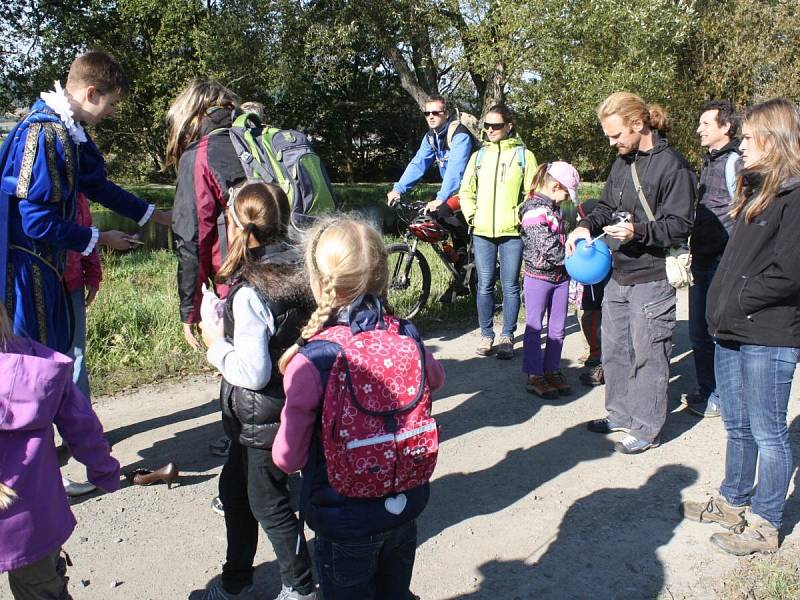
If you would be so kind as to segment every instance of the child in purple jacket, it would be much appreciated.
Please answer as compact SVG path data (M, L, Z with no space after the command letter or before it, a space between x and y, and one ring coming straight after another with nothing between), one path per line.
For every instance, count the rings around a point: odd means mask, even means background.
M120 464L112 457L99 420L72 380L72 360L34 341L13 336L5 308L0 304L0 572L7 572L13 598L70 598L66 588L64 560L60 558L62 544L69 538L76 524L61 480L53 430L54 423L77 460L86 465L89 481L108 492L119 489Z
M559 161L540 165L534 177L530 194L520 208L520 223L524 264L524 289L526 312L523 358L523 372L527 374L526 390L542 398L553 398L571 393L571 389L560 370L560 364L568 307L569 277L564 266L566 233L560 204L568 200L576 201L579 176L575 168L568 163ZM542 357L540 338L544 314L547 313L547 340L545 353Z

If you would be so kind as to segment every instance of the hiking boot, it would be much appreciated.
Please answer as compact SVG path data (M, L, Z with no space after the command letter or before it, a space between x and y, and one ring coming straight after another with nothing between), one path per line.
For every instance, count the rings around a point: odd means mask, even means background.
M589 368L589 370L579 375L580 381L585 385L593 387L603 385L604 383L604 373L602 364L598 364L593 367Z
M494 338L490 337L481 336L480 341L476 349L476 353L480 356L489 356L494 350L493 346Z
M711 536L710 541L728 553L738 556L745 556L757 552L772 553L777 551L779 546L779 531L770 523L758 515L747 510L745 519L746 523L741 533L731 532L724 532L716 533Z
M658 447L661 442L657 439L651 442L651 441L642 440L632 435L628 435L620 441L614 444L614 451L624 454L637 454L642 453L652 448Z
M744 517L746 506L731 506L724 498L712 496L707 499L700 501L685 501L681 503L681 512L684 518L697 522L706 523L710 523L715 522L729 529L737 529L741 531L745 524L745 519Z
M508 360L513 358L513 339L508 336L502 336L502 335L498 338L498 342L496 347L497 359Z
M559 395L566 396L570 395L572 392L571 386L567 383L566 379L560 370L550 372L546 372L544 376L547 381L552 387L556 389Z
M588 430L595 433L608 434L621 431L627 433L631 430L612 421L608 418L603 418L601 419L597 419L587 422L587 428Z
M209 444L209 452L213 455L223 457L227 457L229 453L231 445L231 441L226 435L220 438Z
M313 591L308 594L302 594L295 590L290 587L283 585L280 594L274 600L317 600L317 594Z
M687 403L687 410L693 414L705 418L713 418L720 417L721 414L719 405L713 400L710 397L707 401L699 403Z
M551 385L544 375L532 375L527 376L526 391L542 398L551 399L557 398L559 394L558 390Z

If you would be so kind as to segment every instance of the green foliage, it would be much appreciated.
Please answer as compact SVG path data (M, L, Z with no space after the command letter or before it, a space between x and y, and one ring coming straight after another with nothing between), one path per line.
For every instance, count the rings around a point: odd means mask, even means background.
M172 251L137 251L127 254L103 253L104 280L94 303L87 311L87 358L93 391L97 395L114 392L122 388L161 380L165 378L197 371L207 368L204 353L192 351L183 338L177 309L178 301L175 277L177 262Z
M671 141L692 159L700 153L694 132L698 106L708 98L729 97L741 106L774 95L800 97L800 7L794 0L538 0L402 0L380 3L363 0L124 0L77 0L71 3L18 0L0 14L0 103L25 105L55 79L62 79L75 53L93 47L113 50L121 60L135 86L115 118L95 131L113 174L135 179L170 180L173 174L159 172L165 143L163 117L172 99L192 76L204 74L218 78L248 99L265 103L270 122L309 131L336 181L383 181L397 178L417 146L425 126L417 111L428 93L445 92L462 107L478 114L495 101L507 99L518 114L521 134L540 159L560 158L574 162L585 177L601 179L612 157L596 122L595 107L610 92L627 88L651 102L660 102L674 119Z

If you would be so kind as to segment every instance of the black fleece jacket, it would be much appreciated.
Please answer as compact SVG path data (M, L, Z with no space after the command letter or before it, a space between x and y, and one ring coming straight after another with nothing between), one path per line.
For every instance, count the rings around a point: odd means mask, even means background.
M779 347L800 347L800 246L797 241L800 230L800 178L792 178L783 185L765 211L748 224L743 220L744 210L739 215L708 293L706 316L710 334L720 340L745 344Z
M633 215L634 237L630 242L623 244L605 237L612 252L613 264L612 276L621 286L666 279L665 258L669 248L685 245L693 225L696 188L696 178L686 159L656 132L653 132L653 149L619 156L613 164L600 201L578 225L590 229L593 236L600 235L603 227L618 222L613 216L613 212L626 211ZM633 183L630 165L635 160L638 176L646 199L655 217L655 221L649 222Z

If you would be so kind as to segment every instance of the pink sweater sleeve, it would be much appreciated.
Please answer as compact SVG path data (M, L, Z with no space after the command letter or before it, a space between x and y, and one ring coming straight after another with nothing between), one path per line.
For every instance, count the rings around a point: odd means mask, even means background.
M281 423L272 447L272 459L280 469L287 473L292 473L304 467L307 461L312 437L323 395L323 391L319 371L304 355L298 355L290 362L284 375L284 386L286 401L281 416Z
M439 361L435 359L432 353L426 347L425 349L426 378L431 391L435 391L442 387L445 381L445 372L443 367Z

